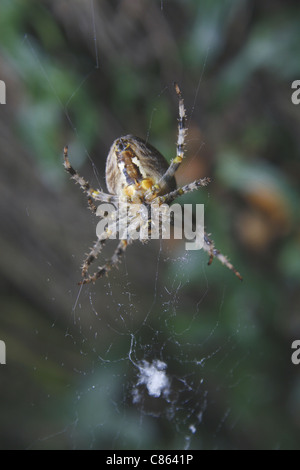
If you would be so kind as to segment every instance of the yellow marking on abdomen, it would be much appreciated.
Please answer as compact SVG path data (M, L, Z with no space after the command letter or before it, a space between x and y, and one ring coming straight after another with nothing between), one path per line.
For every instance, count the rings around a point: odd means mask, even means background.
M123 188L123 190L124 194L129 197L133 196L136 190L136 189L135 185L128 185Z
M153 180L150 178L146 178L144 179L143 179L141 183L141 187L146 190L150 189L153 185Z

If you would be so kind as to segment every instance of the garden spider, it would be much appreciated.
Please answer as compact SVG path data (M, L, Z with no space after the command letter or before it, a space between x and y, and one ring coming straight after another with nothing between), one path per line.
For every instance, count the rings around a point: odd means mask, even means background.
M71 166L68 157L68 147L64 147L64 165L66 170L80 187L87 196L90 209L96 214L97 209L95 202L118 204L123 201L129 204L135 204L148 210L155 204L159 206L166 204L170 205L177 197L205 186L210 182L210 178L202 178L177 189L176 181L174 176L184 157L185 136L187 131L186 124L186 113L182 96L179 86L175 83L175 90L178 97L179 107L177 149L176 156L169 165L163 156L151 145L139 138L131 135L118 138L113 142L107 158L106 167L106 183L109 194L91 188L88 182L79 175ZM133 241L128 235L125 239L120 236L120 241L112 257L93 274L88 274L88 269L92 262L96 260L106 241L115 234L108 227L99 237L83 263L82 274L83 280L78 284L86 284L95 281L104 275L119 262L128 245ZM241 275L221 252L215 248L214 243L205 232L203 249L209 254L209 266L215 256L222 263L235 273L238 278L242 279ZM136 211L129 223L139 227L146 221L141 220ZM150 233L150 220L148 215L146 222Z

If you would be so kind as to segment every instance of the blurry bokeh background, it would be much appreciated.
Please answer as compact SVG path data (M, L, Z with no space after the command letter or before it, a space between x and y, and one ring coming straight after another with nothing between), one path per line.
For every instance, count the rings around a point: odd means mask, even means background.
M300 366L291 364L292 342L300 337L300 240L299 217L300 195L300 107L291 103L292 82L300 78L300 2L289 0L187 0L41 0L2 0L0 7L0 79L6 83L6 105L0 105L0 293L0 339L6 342L8 364L0 366L0 448L67 449L77 448L136 449L300 449ZM188 115L187 157L176 178L180 185L208 175L214 180L208 188L185 197L181 203L205 203L205 223L218 248L230 258L244 276L243 283L216 261L208 268L205 253L186 252L182 241L131 245L120 268L96 284L79 288L80 268L84 255L95 240L96 219L87 208L86 198L63 171L62 148L68 143L72 165L95 186L105 188L105 159L113 139L129 132L147 139L170 160L175 152L178 105L172 82L180 83ZM168 396L152 397L140 378L141 366L159 360L165 362L170 388ZM104 253L100 261L110 254L113 244Z

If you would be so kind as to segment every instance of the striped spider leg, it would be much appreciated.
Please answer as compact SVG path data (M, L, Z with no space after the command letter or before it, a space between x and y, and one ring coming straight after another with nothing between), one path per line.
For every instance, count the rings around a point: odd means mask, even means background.
M183 160L184 156L185 139L187 131L186 122L187 121L186 112L184 105L184 101L178 84L175 81L174 86L178 99L179 107L178 130L176 149L176 157L171 162L169 166L156 185L153 186L150 191L146 194L146 198L155 195L165 189L165 187L168 188L171 181ZM169 204L179 196L197 189L202 186L206 186L211 181L210 178L202 178L180 188L178 188L158 198L161 203Z
M186 113L182 96L180 89L177 83L174 83L175 90L178 97L179 107L178 130L178 134L176 148L176 156L171 162L168 168L162 176L156 185L154 185L146 195L146 198L150 196L150 197L158 193L163 189L169 187L169 182L173 179L175 174L179 167L184 157L185 136L187 132L186 121Z
M93 201L112 203L117 203L120 199L116 196L111 194L107 194L102 191L93 189L87 181L82 177L78 173L71 165L69 161L68 154L68 146L64 146L64 166L66 170L70 175L73 180L81 187L82 191L86 194L88 198L88 202L90 207L93 212L96 212L97 208L93 203Z
M234 273L242 282L243 278L242 276L230 262L226 256L222 254L219 250L215 248L214 243L209 237L206 232L205 234L204 232L204 243L203 248L210 256L208 264L210 266L214 258L216 258L224 265L229 269L234 272Z
M101 234L100 236L94 244L89 253L87 254L82 267L82 276L84 279L78 284L84 284L90 282L94 282L102 275L106 274L111 267L118 262L126 248L127 244L122 240L116 250L112 258L111 263L99 270L100 274L97 273L93 276L87 274L89 267L97 258L106 242L112 235L108 230ZM70 164L68 156L68 147L65 145L64 152L64 166L66 170L71 176L71 177L81 188L83 192L87 195L89 207L96 215L97 208L94 202L119 203L119 197L102 192L102 191L93 189L87 181L82 177L78 173Z
M242 276L223 254L219 250L215 248L214 243L209 237L205 231L204 233L204 241L203 248L210 256L208 264L209 265L211 264L214 258L216 258L224 265L229 269L241 280L243 280ZM206 186L211 182L210 178L204 178L193 183L188 184L169 193L163 196L157 197L161 203L170 204L179 196L195 190L202 186Z
M167 184L170 179L174 176L180 165L184 157L185 136L187 132L186 121L186 112L181 91L177 83L174 83L175 90L178 97L179 104L178 135L176 149L176 157L171 162L169 167L156 186L152 188L152 194L159 192L160 188ZM171 204L177 197L197 189L200 187L205 186L211 182L211 178L204 178L195 181L180 188L178 188L167 194L157 197L161 203ZM204 233L204 242L203 249L210 254L208 265L210 265L215 257L223 264L232 271L233 271L238 278L242 281L242 276L222 253L214 247L214 242L209 237L205 231Z
M130 241L124 240L120 240L120 241L115 251L110 260L106 261L106 262L103 266L98 268L98 271L91 275L86 276L87 271L89 266L93 260L97 257L101 250L97 251L97 247L94 251L95 255L91 260L92 255L90 254L86 260L83 267L83 273L84 279L78 285L87 284L91 282L95 283L97 279L98 279L108 274L108 272L120 262L123 255ZM98 242L94 245L96 246Z

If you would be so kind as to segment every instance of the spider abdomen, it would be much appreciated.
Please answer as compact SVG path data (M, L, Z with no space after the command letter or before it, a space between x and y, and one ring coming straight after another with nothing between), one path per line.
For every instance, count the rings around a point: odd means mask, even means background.
M142 199L143 195L153 186L158 184L168 168L168 163L158 150L143 140L132 135L128 135L115 140L111 147L107 158L106 169L106 182L108 190L111 194L115 194L119 196L132 197L134 194ZM176 189L176 181L173 176L168 182L164 184L156 194L162 195Z

